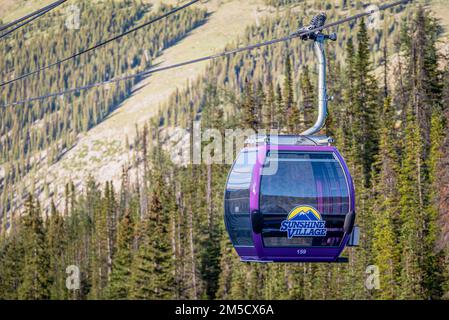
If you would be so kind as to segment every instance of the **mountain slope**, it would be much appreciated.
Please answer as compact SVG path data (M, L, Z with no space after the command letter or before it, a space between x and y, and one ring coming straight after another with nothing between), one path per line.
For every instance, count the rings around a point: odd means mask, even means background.
M101 183L112 179L117 185L121 174L121 168L131 162L131 151L128 147L128 142L133 141L136 135L136 125L141 126L155 115L160 105L165 103L177 90L181 91L186 87L188 82L194 81L206 70L207 62L198 64L154 75L142 81L135 87L132 96L127 99L110 115L99 124L83 134L78 135L72 148L61 154L58 161L50 165L43 161L46 157L45 151L35 157L41 163L36 170L27 175L23 180L26 188L32 186L35 191L41 195L41 199L45 206L49 204L49 195L54 197L57 201L64 192L64 184L72 179L77 186L82 186L87 177L91 176ZM237 41L239 36L244 34L246 26L257 24L259 19L268 15L274 16L277 10L267 6L265 0L249 0L244 2L233 0L224 1L212 0L198 6L207 8L210 15L206 23L192 32L183 40L174 46L163 51L154 63L162 66L220 51L228 44ZM35 9L47 3L33 1L26 1L28 5L21 8L6 0L0 0L0 7L8 8L1 13L9 12L5 22L24 14L23 8ZM437 9L437 16L447 23L445 14L446 6L443 1L433 0L430 4ZM144 2L176 4L177 1L164 1L155 0ZM300 4L294 12L301 12L303 4ZM20 207L22 200L16 199L16 207ZM4 170L0 165L0 180ZM42 192L51 185L49 192Z
M54 0L39 0L41 1L33 0L29 1L19 0L20 1L14 0L0 0L0 7L1 8L0 15L0 20L3 20L6 24L6 22L10 22L28 14L38 9L46 6L56 1Z
M131 97L123 102L108 118L85 134L81 134L77 137L74 147L69 150L52 166L42 165L37 172L33 172L25 178L25 183L30 186L36 181L35 190L44 190L46 184L58 189L50 189L50 194L54 194L58 204L64 191L64 184L72 180L76 186L82 186L87 177L91 176L101 183L112 180L117 184L121 175L121 168L130 162L131 150L127 149L127 141L133 141L136 134L136 125L142 125L155 115L160 104L164 103L176 90L182 90L189 82L193 81L206 70L207 62L197 64L166 72L158 73L142 81L134 88L134 92ZM269 10L264 4L262 0L238 1L219 1L213 0L204 5L210 14L206 23L192 32L184 39L172 47L164 50L161 56L155 61L155 65L162 66L214 53L223 50L226 44L237 40L239 35L243 35L246 27L255 23L264 16L275 13L273 9ZM41 191L41 200L46 207L50 202Z

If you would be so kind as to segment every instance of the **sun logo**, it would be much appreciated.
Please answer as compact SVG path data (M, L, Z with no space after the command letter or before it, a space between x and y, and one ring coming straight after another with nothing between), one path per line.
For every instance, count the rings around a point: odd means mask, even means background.
M327 235L327 230L325 224L319 211L314 208L310 206L298 206L291 211L288 216L286 220L281 223L280 231L287 232L288 238L290 239L294 237L323 237Z
M322 220L321 214L314 208L310 206L299 206L292 210L289 215L288 214L287 220L291 220L296 218L298 219L310 221L317 221Z

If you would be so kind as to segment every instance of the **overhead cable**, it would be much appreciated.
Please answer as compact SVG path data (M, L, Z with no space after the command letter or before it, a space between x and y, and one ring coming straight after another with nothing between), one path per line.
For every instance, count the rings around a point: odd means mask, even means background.
M62 4L68 0L60 0L48 6L38 10L28 15L17 20L7 24L0 27L0 31L2 31L16 25L15 27L9 30L8 30L0 35L0 39L4 38L5 37L20 28L30 23L40 17L44 15Z
M98 43L93 46L86 49L82 50L67 57L50 64L42 66L34 70L21 75L16 78L7 81L0 84L0 88L1 87L8 85L30 76L41 72L52 67L56 66L80 56L121 38L142 28L152 24L176 13L200 1L201 0L193 0L183 5L178 7L177 7L165 13L142 24L124 32L106 40Z
M49 93L44 95L4 104L2 107L24 104L53 97L60 96L114 83L128 80L140 77L148 76L152 74L177 68L188 65L205 61L212 60L236 54L241 52L248 51L278 43L285 42L295 38L301 37L311 33L313 33L351 21L371 15L377 11L381 11L389 9L402 4L407 4L411 0L403 0L386 5L380 6L378 10L372 10L365 12L334 22L322 26L302 33L294 33L288 36L246 46L199 58L165 66L151 69L134 74L82 86L68 89L53 93Z

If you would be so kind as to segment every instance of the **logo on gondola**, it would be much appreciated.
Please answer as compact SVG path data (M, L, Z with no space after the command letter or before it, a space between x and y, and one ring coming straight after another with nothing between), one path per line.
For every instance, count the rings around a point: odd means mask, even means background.
M321 214L314 208L310 206L298 206L291 211L288 216L286 220L282 221L280 231L287 232L288 238L290 239L294 237L322 237L326 236L327 232L325 225L325 221L323 221Z

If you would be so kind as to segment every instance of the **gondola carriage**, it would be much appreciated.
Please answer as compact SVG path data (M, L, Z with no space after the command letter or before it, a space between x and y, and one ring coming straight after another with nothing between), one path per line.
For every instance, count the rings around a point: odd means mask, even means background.
M240 152L229 174L225 191L225 224L234 248L243 261L262 262L340 262L345 261L340 255L346 246L357 245L359 229L354 227L355 215L355 194L352 179L346 163L336 147L332 146L333 139L323 136L316 135L323 127L327 114L326 67L323 45L326 40L336 40L336 35L326 36L319 31L309 35L302 40L313 40L319 63L319 101L318 118L313 127L299 135L260 135L248 138L245 146ZM312 20L324 24L325 16L321 15L319 19ZM317 26L313 25L299 30L311 30Z

